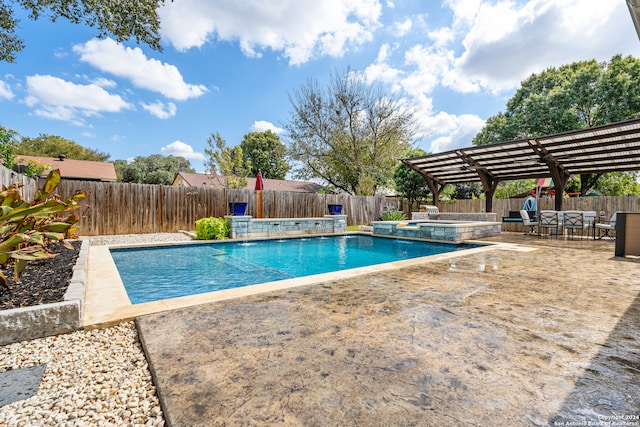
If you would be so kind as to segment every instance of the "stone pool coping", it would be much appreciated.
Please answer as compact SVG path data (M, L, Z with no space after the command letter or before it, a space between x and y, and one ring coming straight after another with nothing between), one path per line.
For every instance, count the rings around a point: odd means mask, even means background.
M87 273L89 253L89 240L82 240L78 257L74 266L70 283L61 302L4 310L0 311L0 345L2 345L75 331L82 327L83 321L87 280Z
M464 243L482 245L476 248L369 266L253 285L133 305L130 301L109 250L111 248L127 248L212 243L225 243L213 241L194 241L192 242L175 242L144 244L91 246L89 250L86 296L83 325L87 329L104 327L131 320L138 316L252 295L267 292L320 283L328 281L349 278L365 274L394 270L427 262L434 262L475 253L499 249L527 250L517 245L502 243L490 243L479 241L465 241ZM351 234L365 234L363 233L347 233Z

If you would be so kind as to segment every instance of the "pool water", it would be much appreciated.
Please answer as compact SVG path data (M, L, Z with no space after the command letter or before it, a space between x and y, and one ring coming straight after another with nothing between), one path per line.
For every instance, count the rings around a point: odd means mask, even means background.
M381 238L364 235L345 235L339 236L256 241L243 243L239 242L123 249L111 249L111 253L131 302L135 304L256 284L372 265L472 248L474 245L465 244L461 245Z

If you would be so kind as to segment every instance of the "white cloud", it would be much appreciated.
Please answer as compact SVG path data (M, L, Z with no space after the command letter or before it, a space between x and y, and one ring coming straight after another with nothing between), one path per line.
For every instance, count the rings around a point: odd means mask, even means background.
M4 98L5 99L10 100L15 96L11 89L10 85L4 81L0 80L0 98Z
M166 155L170 155L179 156L183 157L187 159L200 160L206 159L202 153L194 152L193 147L190 145L180 141L175 141L161 148L161 152Z
M209 90L204 86L185 83L180 71L173 65L167 64L155 59L147 58L140 48L127 48L108 38L103 40L94 39L82 45L75 45L72 50L79 55L81 60L90 64L105 72L130 80L137 87L157 92L171 99L182 100L201 96Z
M448 27L438 20L437 27L430 26L429 15L423 21L416 16L412 17L414 25L410 37L420 31L423 35L419 42L411 46L393 45L382 45L375 62L365 69L366 80L384 82L393 92L411 99L414 106L417 121L428 135L422 137L431 144L431 151L438 152L468 145L485 123L478 115L467 113L463 104L457 102L455 114L435 110L433 97L449 90L460 93L490 93L506 100L526 77L551 67L594 58L600 61L609 60L615 53L638 51L637 38L624 2L600 2L596 0L582 0L575 2L560 2L552 0L509 1L445 0L444 5L453 11L453 18ZM623 29L619 22L629 22ZM498 111L488 111L486 117ZM398 59L404 53L404 61Z
M445 113L440 113L432 118L434 133L441 135L431 141L431 145L430 152L435 153L471 146L471 141L483 127L485 122L477 116L468 114L456 116Z
M49 75L33 75L26 78L28 96L24 99L27 106L36 107L35 113L40 116L52 119L67 121L77 125L83 124L82 116L96 116L102 112L116 112L133 108L132 105L123 100L120 96L111 94L99 86L94 84L83 85L77 84Z
M504 1L493 4L483 4L465 18L469 23L469 29L463 41L464 52L454 60L449 78L443 79L445 84L455 90L478 90L482 88L494 92L509 90L519 87L520 82L531 74L542 71L546 68L594 58L600 61L609 60L613 54L623 51L633 51L638 41L629 18L627 9L622 2L603 2L596 0L583 0L576 2L560 2L553 0L532 0L524 4ZM628 27L621 28L615 23L629 21Z
M266 121L255 121L251 127L251 131L254 132L261 132L269 130L276 134L281 134L285 130L276 126L270 122Z
M390 58L388 45L382 47L375 63L366 68L367 78L391 83L395 92L399 85L412 97L431 94L436 88L444 87L460 93L475 93L483 91L497 94L515 90L525 78L546 68L594 58L600 61L608 60L621 50L628 51L637 50L637 39L625 5L618 2L603 3L596 0L581 0L577 2L559 2L552 0L531 0L525 3L508 1L484 2L477 0L446 0L444 4L454 12L453 26L426 30L431 43L423 42L406 49L404 65ZM630 24L624 29L613 23L626 21ZM463 50L457 53L457 43L461 43Z
M453 27L464 26L468 26L472 24L483 0L445 0L443 3L451 9L454 14Z
M67 57L68 56L68 52L65 50L61 48L59 48L55 50L53 54L55 58L59 59L63 59Z
M430 31L428 33L429 38L434 41L435 47L443 47L454 40L455 36L454 32L449 28L443 27L438 29Z
M165 119L170 118L176 116L177 108L175 104L171 102L165 103L158 101L153 103L141 103L141 105L145 111L147 111L151 114L161 119Z
M260 56L263 50L282 51L292 65L301 64L316 55L342 56L349 48L358 46L372 39L372 32L380 25L381 7L380 0L354 0L347 2L340 0L266 0L259 2L240 2L233 0L222 0L214 2L206 0L183 0L167 3L159 11L163 25L161 30L164 37L180 50L198 47L213 40L238 42L244 53L249 56Z
M394 24L394 32L396 37L401 37L407 34L412 28L412 20L409 18L402 22L398 22Z
M63 106L44 105L40 107L35 109L34 112L37 116L54 120L64 121L77 126L84 126L85 124L84 119L78 116L78 112L74 109Z
M368 66L364 71L364 75L367 82L372 83L377 81L389 85L394 93L401 89L401 87L398 82L405 73L401 70L390 65L391 60L390 59L394 49L392 49L390 45L385 44L380 47L376 61L376 62Z
M117 87L117 83L113 80L101 77L94 80L93 79L93 83L103 88L113 88Z

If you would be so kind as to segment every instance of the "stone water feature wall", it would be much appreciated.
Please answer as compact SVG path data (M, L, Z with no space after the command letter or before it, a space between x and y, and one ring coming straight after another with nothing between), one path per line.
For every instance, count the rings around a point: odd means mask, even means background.
M459 243L467 240L471 240L486 237L500 235L501 231L501 223L497 222L469 221L431 221L427 220L413 225L409 225L405 222L397 221L377 221L372 223L373 227L373 234L409 238L417 238L442 241L453 243Z
M292 236L310 234L340 234L346 232L347 215L325 215L324 217L308 218L283 218L255 219L251 216L224 216L231 230L231 238L235 239L252 238L265 238L281 236Z

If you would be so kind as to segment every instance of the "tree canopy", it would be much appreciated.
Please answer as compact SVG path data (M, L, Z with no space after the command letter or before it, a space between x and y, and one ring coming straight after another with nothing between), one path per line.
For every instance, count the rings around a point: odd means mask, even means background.
M249 174L251 170L251 161L244 157L242 147L238 145L232 148L227 146L225 141L219 133L212 133L208 139L207 142L209 148L205 148L205 154L210 157L205 161L205 165L209 168L212 175L218 175L218 170L221 175L225 177L227 188L244 188L247 184L246 178Z
M17 142L17 132L5 126L0 126L0 159L5 167L10 168L14 167L15 161L15 154Z
M70 23L83 24L97 29L97 37L104 38L109 36L120 42L133 39L138 43L144 43L156 50L161 50L159 30L161 24L156 10L164 4L164 0L147 0L143 1L123 0L118 1L100 0L14 0L0 2L0 61L14 62L18 53L23 50L25 46L23 41L18 35L16 31L19 27L19 21L16 17L16 8L24 9L30 19L35 20L46 18L54 22L60 18L66 18Z
M252 132L245 135L240 145L245 159L250 161L251 167L251 175L255 176L259 170L264 178L279 179L284 179L291 167L287 162L285 158L286 154L286 146L274 132L268 130L261 132Z
M16 145L16 154L57 158L60 155L65 155L68 159L98 161L103 162L109 160L110 154L93 149L84 147L71 140L66 139L62 137L53 135L40 134L37 138L23 137Z
M473 140L474 145L483 145L512 140L553 134L611 123L640 116L640 60L629 56L616 55L608 62L599 63L594 60L577 62L557 68L552 67L539 74L534 74L522 82L521 87L508 102L506 111L489 118L484 127ZM596 185L600 174L592 175L580 175L580 191L583 196Z
M173 182L176 172L184 172L195 173L188 160L180 156L165 156L158 154L147 156L138 156L130 163L124 160L117 160L113 162L120 182L125 182L169 185Z
M360 76L347 70L344 74L332 73L328 87L322 89L317 81L311 80L289 96L293 109L290 120L285 126L290 141L289 155L295 163L294 177L304 179L320 179L339 190L356 195L374 195L377 190L390 184L397 161L410 147L415 133L415 125L412 112L401 102L378 86L368 85Z

